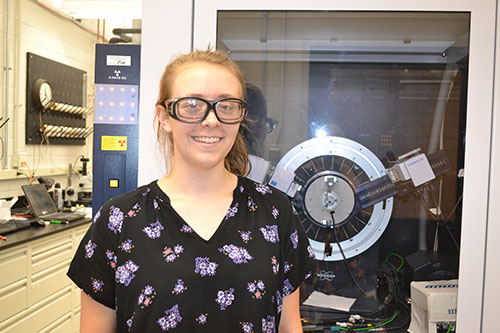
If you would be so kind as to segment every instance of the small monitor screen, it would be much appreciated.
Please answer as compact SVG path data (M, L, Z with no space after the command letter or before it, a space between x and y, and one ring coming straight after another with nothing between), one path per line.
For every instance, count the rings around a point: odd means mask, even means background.
M30 185L22 187L26 197L35 214L38 216L50 213L58 211L47 190L43 184L37 184L35 185Z

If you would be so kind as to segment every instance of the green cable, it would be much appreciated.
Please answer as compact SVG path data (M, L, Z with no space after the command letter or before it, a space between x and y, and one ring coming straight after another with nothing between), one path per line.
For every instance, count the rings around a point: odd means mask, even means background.
M386 256L386 263L388 263L388 260L390 256L394 256L398 257L401 261L400 265L399 266L396 270L397 271L398 271L402 268L404 263L404 259L398 254L394 253L391 253Z
M369 330L381 327L388 324L394 320L399 314L399 310L396 310L396 311L392 318L391 318L385 322L379 325L372 326L368 327L358 328L352 329L355 331L360 331ZM342 330L348 331L351 328L338 327Z
M451 322L450 322L448 330L446 333L452 332L451 331L453 326Z

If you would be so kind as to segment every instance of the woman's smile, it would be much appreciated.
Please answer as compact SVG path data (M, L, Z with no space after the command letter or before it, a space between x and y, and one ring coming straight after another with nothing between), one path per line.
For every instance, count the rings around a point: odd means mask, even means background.
M210 143L211 144L219 142L221 139L220 137L208 136L194 136L193 139L198 142L206 143Z

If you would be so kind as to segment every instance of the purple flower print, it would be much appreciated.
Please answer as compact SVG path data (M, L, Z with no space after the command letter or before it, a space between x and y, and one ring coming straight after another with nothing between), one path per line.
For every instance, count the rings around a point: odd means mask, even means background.
M255 211L258 207L257 203L256 205L252 198L248 197L247 207L249 211Z
M241 193L245 192L244 191L244 188L241 184L239 187L240 194Z
M289 272L291 269L293 265L288 262L284 262L284 272L285 274Z
M105 253L107 258L109 259L108 264L114 269L116 269L117 259L117 257L114 252L108 249Z
M253 298L257 299L261 299L265 294L266 293L265 286L264 282L261 280L254 280L253 282L249 282L247 285L247 290L251 293Z
M179 244L178 244L174 246L173 249L167 246L164 248L163 253L164 258L165 256L165 261L168 262L174 262L176 258L178 258L180 255L184 250L183 246Z
M87 244L85 246L85 258L89 259L93 256L94 252L94 249L98 246L90 240L89 240Z
M272 214L275 219L277 219L277 218L279 215L279 211L276 207L272 206L273 210L272 208Z
M172 294L174 294L178 295L182 293L186 290L187 290L187 287L185 287L184 282L182 279L178 279L175 285L173 291L172 289Z
M264 227L259 228L263 235L265 240L268 242L275 243L279 242L279 237L278 226L276 225L271 225L273 226L266 225L264 229Z
M135 312L134 312L131 317L132 318L129 318L126 322L126 324L129 330L130 330L131 327L133 323L134 315L135 317Z
M140 203L136 203L129 211L127 214L128 217L135 217L137 214L142 208L139 204Z
M297 212L295 207L292 205L291 206L292 212L294 215L298 215L298 212Z
M111 206L110 209L110 216L108 222L108 228L116 234L121 232L122 225L124 217L124 215L122 211L117 207Z
M290 279L286 279L284 282L283 291L283 296L285 296L290 295L293 291L294 289L289 280Z
M118 246L121 250L127 253L131 253L131 250L135 247L132 243L132 240L128 239L124 241L123 241L120 246Z
M253 330L254 325L252 323L248 322L240 322L240 323L242 326L242 332L245 333L251 333L255 332Z
M281 313L282 309L283 301L282 296L280 292L281 291L276 291L276 295L275 302L276 300L277 313Z
M307 248L308 254L309 252L309 257L314 258L315 258L315 255L313 249L311 245L310 244Z
M115 279L117 283L120 283L126 285L124 286L128 286L131 282L135 275L134 273L139 269L139 266L135 264L132 260L128 260L125 264L118 267L115 273Z
M275 317L273 316L268 315L267 318L263 318L262 321L262 332L265 333L274 333L276 332L275 321Z
M216 274L216 270L218 266L218 264L214 262L210 262L208 257L199 257L195 258L195 273L199 273L202 277L207 276L213 276Z
M225 245L221 248L219 248L219 252L220 252L228 256L235 264L247 263L251 260L253 260L253 258L245 248L235 246L235 245L231 244L229 245Z
M159 206L158 203L159 202L155 199L153 199L153 206L155 210L157 210Z
M103 288L104 284L104 282L102 280L96 279L92 277L91 278L92 287L94 292L94 293L101 292Z
M226 221L228 219L235 216L238 211L238 208L239 204L237 203L235 203L233 207L230 207L226 213L225 218Z
M153 287L149 285L146 285L142 291L138 298L138 305L141 305L141 309L142 308L149 306L153 301L156 295L156 293Z
M144 228L143 230L149 238L154 239L159 238L160 236L161 230L164 230L164 228L162 224L157 220L155 223L151 223L150 226Z
M298 231L296 230L290 235L290 239L292 243L294 249L296 249L298 246Z
M179 312L178 305L179 304L175 304L172 308L165 311L166 315L158 319L157 322L161 329L164 332L176 327L178 323L182 322L182 318Z
M259 193L263 194L263 195L272 193L272 191L268 186L259 184L256 184L256 189Z
M206 323L207 321L208 313L202 313L204 314L200 314L196 319L197 323L201 325L207 324Z
M148 188L145 190L146 191L141 194L144 196L146 196L151 190L152 189Z
M274 255L271 259L272 269L274 274L277 275L279 272L279 263L276 257Z
M180 231L184 233L193 233L193 229L189 226L186 224L185 224L181 227Z
M234 299L234 290L235 289L231 288L229 290L223 291L218 291L216 301L219 305L220 306L220 310L224 310L229 306L231 305Z
M239 233L241 238L244 243L248 243L252 238L251 235L251 231L244 231L238 230Z

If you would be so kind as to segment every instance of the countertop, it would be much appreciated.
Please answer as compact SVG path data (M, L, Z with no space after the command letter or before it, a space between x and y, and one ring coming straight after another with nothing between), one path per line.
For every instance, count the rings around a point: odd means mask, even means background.
M91 220L91 218L82 218L82 219L71 222L67 224L49 224L45 226L40 225L36 224L32 224L31 227L3 235L6 237L6 240L0 240L0 251L18 245L37 239L58 233L62 231L70 229L81 225L88 224Z

